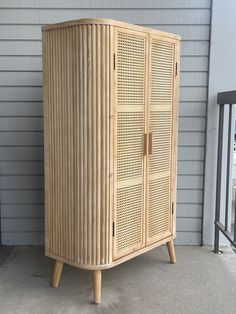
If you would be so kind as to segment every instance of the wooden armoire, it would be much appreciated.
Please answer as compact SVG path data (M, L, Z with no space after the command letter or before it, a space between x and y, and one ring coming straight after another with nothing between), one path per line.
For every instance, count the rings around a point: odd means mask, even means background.
M176 236L176 166L179 70L179 36L114 20L88 18L44 26L43 31L44 122L45 146L45 230L46 234L45 247L45 254L56 260L52 285L57 288L64 263L93 271L94 285L94 303L100 303L101 293L101 271L119 264L163 244L167 244L171 262L175 264L175 255L173 241Z

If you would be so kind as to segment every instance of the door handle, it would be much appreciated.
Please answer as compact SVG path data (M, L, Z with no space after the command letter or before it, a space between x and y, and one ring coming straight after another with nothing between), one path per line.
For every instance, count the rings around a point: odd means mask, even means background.
M144 133L144 156L151 155L153 154L153 133Z
M151 155L153 154L153 140L154 138L153 133L149 133L149 137L148 150L148 154Z
M146 133L144 133L144 139L143 137L144 143L144 155L145 157L148 153L148 134Z

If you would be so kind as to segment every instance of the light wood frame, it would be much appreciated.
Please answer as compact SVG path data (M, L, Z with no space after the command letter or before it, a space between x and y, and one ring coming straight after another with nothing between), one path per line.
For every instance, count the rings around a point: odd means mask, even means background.
M110 268L166 243L172 264L176 261L173 242L176 236L176 181L178 110L179 60L179 36L122 22L105 19L82 19L43 27L44 126L45 154L45 201L46 213L45 228L46 232L45 249L45 254L56 260L52 286L57 288L64 263L77 267L94 271L94 301L97 305L101 299L101 270ZM144 176L143 245L114 256L115 238L113 234L115 219L117 182L116 177L116 154L117 122L116 89L117 80L114 61L116 53L116 30L145 37L147 41L146 50L146 81L145 106L149 107L150 88L149 84L150 74L150 46L151 38L158 38L175 43L174 72L173 81L172 144L171 207L173 203L171 235L161 238L157 238L154 243L145 243L147 216L147 207L146 198L148 170L148 156L144 153ZM145 134L149 132L148 122L149 110L145 110ZM62 146L63 142L66 147L66 159ZM104 182L100 187L97 182ZM98 208L93 212L94 207ZM94 144L90 145L93 140Z

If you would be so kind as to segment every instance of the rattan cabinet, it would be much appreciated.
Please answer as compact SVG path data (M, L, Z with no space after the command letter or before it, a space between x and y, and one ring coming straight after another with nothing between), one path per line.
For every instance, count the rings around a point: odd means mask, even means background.
M179 64L179 36L121 22L103 19L82 19L43 27L44 120L45 140L45 209L46 255L56 260L52 286L57 288L64 263L85 269L94 270L94 301L99 304L101 293L101 271L119 264L160 245L167 243L171 262L175 264L175 255L173 241L176 235L176 165Z

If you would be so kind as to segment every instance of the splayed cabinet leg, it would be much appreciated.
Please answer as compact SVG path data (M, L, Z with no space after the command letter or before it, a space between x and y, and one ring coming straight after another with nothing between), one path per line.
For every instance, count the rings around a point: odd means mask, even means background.
M171 263L174 264L176 263L176 258L174 244L173 240L169 240L171 241L167 242L167 246L170 259Z
M56 261L55 264L53 277L52 282L52 284L51 284L53 288L57 288L60 280L62 270L63 266L63 262L59 261Z
M101 301L101 289L102 275L102 271L100 270L94 270L93 273L93 288L94 298L94 302L95 304L99 304Z

